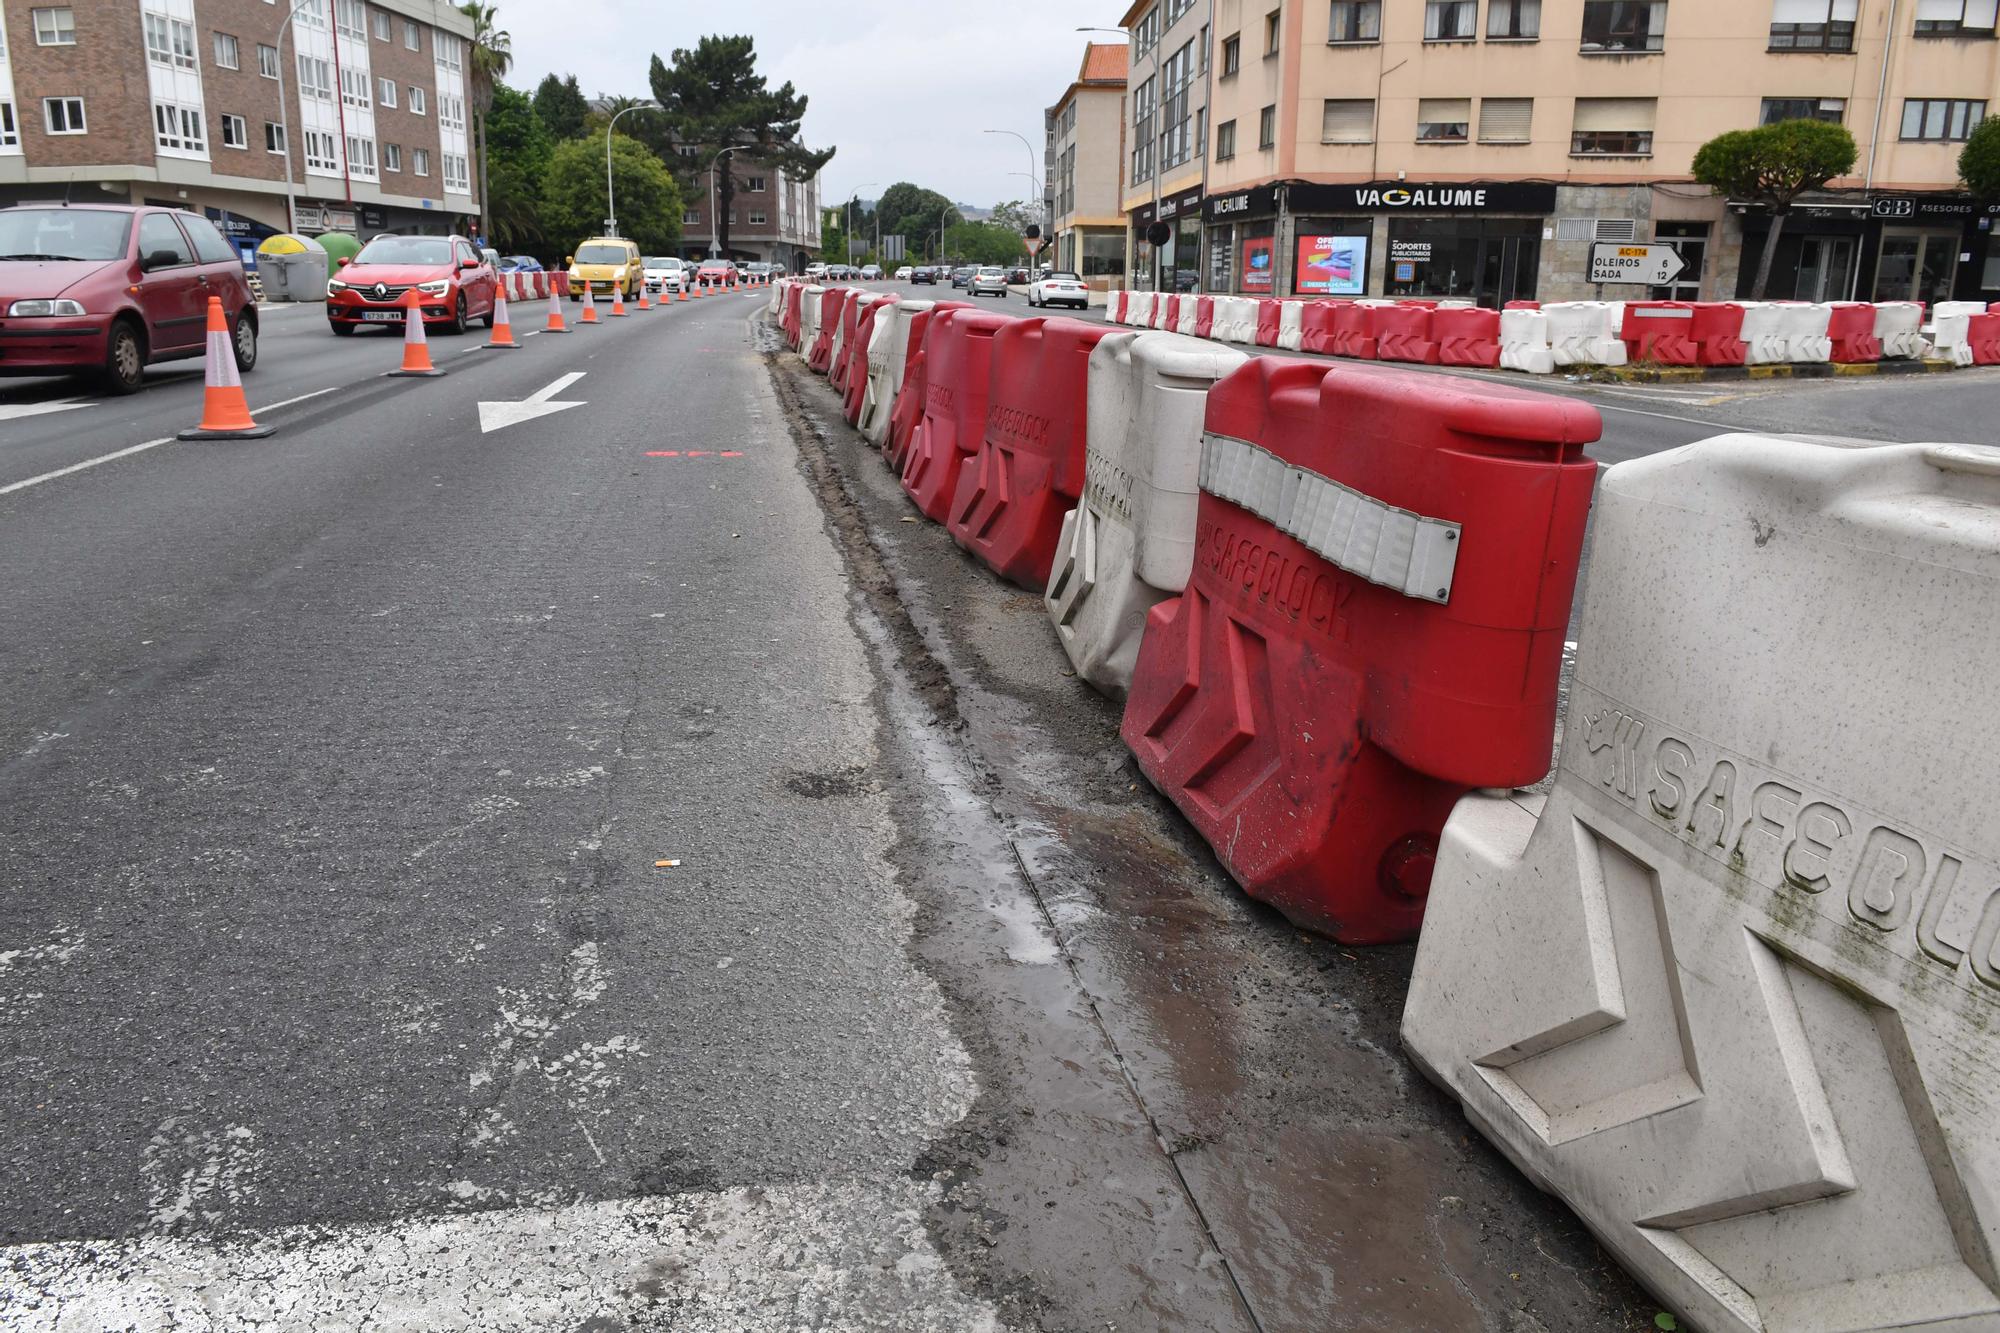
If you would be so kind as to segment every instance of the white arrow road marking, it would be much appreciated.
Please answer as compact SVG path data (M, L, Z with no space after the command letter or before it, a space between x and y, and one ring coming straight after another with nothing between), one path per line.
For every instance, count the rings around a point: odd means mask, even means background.
M93 406L95 403L76 398L68 398L46 402L0 405L0 422Z
M582 401L551 401L555 395L582 378L588 372L570 372L520 402L478 402L482 434L582 405Z

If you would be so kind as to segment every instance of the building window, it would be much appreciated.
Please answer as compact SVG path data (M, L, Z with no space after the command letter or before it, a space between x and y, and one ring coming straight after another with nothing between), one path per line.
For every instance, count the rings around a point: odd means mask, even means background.
M1203 24L1196 39L1199 56L1199 66L1198 73L1205 74L1209 71L1210 57L1210 30L1209 25Z
M145 40L149 59L158 64L191 69L196 68L195 45L195 30L191 23L148 12L143 15Z
M1487 37L1492 40L1536 40L1539 36L1539 28L1541 0L1488 0L1488 16Z
M1911 99L1905 101L1902 120L1901 139L1913 141L1963 142L1986 116L1986 100L1943 99Z
M375 178L377 174L374 139L349 134L346 141L350 172L357 177Z
M465 107L463 99L457 95L440 93L437 118L440 125L446 128L463 130L465 126Z
M1656 115L1656 100L1651 98L1578 98L1575 102L1571 150L1571 156L1650 156Z
M767 191L767 178L763 176L749 176L746 181L746 191L752 193L761 193Z
M696 209L684 209L683 227L701 225L701 214Z
M1134 58L1142 57L1156 45L1161 35L1161 12L1156 6L1146 14L1133 29L1132 45Z
M389 14L384 11L377 10L372 13L372 35L377 40L386 42L391 40L392 32L392 23Z
M235 36L218 32L213 34L213 46L214 62L218 68L237 70L240 66L240 48L238 40Z
M750 211L747 215L747 224L755 226L766 225L768 221L767 213L763 211Z
M1154 138L1156 78L1148 78L1135 90L1132 104L1134 129L1131 180L1136 182L1152 179L1154 167Z
M1471 41L1476 39L1477 0L1427 0L1424 37L1426 41Z
M1760 124L1769 125L1788 120L1816 120L1839 125L1844 118L1845 98L1765 98L1762 102Z
M381 146L384 171L401 173L402 169L402 150L401 145L393 143L383 143Z
M19 133L14 102L0 98L0 147L14 146L19 144Z
M1852 52L1859 0L1774 0L1768 46L1775 51Z
M417 23L406 20L403 25L404 44L408 50L417 51L421 50L421 29Z
M75 45L75 35L73 11L70 7L49 7L31 10L33 29L37 46Z
M1481 143L1528 143L1531 139L1534 99L1530 97L1516 98L1481 98L1478 136Z
M222 146L240 150L247 150L247 122L243 116L234 114L223 114L220 121Z
M1194 7L1195 0L1167 0L1166 9L1166 23L1170 26Z
M299 80L299 91L301 96L329 102L333 100L331 66L328 61L300 54L298 58Z
M377 100L379 105L385 108L392 109L396 108L398 103L398 86L393 79L381 78L377 80Z
M264 125L267 153L277 155L285 153L285 126L275 122L265 122Z
M448 190L464 193L469 192L469 171L466 157L462 154L442 153L444 187Z
M206 152L205 128L200 110L166 102L156 102L153 106L155 121L157 147L166 150L188 152Z
M365 71L343 68L340 75L343 103L361 109L367 109L372 105L370 96L369 77Z
M339 172L338 146L334 134L308 129L304 133L304 157L307 168L331 174Z
M1281 39L1281 10L1272 10L1265 17L1265 57L1278 55Z
M1190 87L1194 70L1194 45L1191 39L1164 62L1161 75L1164 104L1162 108L1159 165L1163 172L1191 160L1194 139L1191 134Z
M1471 104L1469 99L1426 99L1419 100L1417 141L1428 143L1463 143L1469 139Z
M1240 70L1240 36L1233 35L1223 40L1220 77L1226 78L1235 76Z
M2000 11L2000 0L1917 0L1915 30L1917 36L1942 37L1992 37Z
M1375 106L1373 99L1329 99L1324 102L1321 142L1329 144L1364 144L1373 141Z
M1216 136L1215 158L1219 161L1233 159L1236 151L1236 123L1233 119L1217 125Z
M408 87L408 109L411 114L418 116L423 116L427 114L427 105L425 89L413 85Z
M1259 147L1266 150L1275 147L1276 113L1276 105L1263 107L1260 112Z
M1380 0L1334 0L1330 8L1330 26L1329 43L1363 43L1380 41Z
M336 32L355 41L366 41L366 13L362 0L335 0L335 18Z
M422 148L412 148L411 153L411 166L413 174L420 177L428 177L430 173L430 154L428 149Z
M1662 51L1667 5L1666 0L1585 0L1580 51L1594 54L1629 54Z
M43 99L46 132L50 135L80 135L87 132L84 100L79 97L54 97Z
M449 71L456 73L462 73L464 43L456 37L447 33L440 32L433 35L434 58L437 64Z
M280 74L279 53L275 47L258 43L256 48L260 75L265 78L276 80Z

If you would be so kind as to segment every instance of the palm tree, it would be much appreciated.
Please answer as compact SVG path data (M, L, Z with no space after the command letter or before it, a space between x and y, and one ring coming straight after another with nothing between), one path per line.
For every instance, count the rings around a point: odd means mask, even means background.
M492 105L494 86L509 72L512 62L510 33L497 27L497 5L467 0L459 8L473 23L470 58L471 88L477 138L482 226L491 228L486 121Z

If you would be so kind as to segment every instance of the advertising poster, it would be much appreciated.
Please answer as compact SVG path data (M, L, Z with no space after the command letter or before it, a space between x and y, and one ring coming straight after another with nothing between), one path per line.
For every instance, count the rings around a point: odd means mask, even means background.
M1297 239L1295 285L1298 293L1334 296L1359 296L1365 294L1367 266L1366 257L1368 238L1361 236L1317 235L1300 235Z
M1242 244L1242 290L1247 293L1271 293L1274 283L1274 238L1270 237L1245 238Z

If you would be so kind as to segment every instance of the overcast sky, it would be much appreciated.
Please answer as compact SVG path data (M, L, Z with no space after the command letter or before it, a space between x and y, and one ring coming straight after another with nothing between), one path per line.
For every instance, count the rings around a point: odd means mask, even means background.
M824 198L871 197L904 178L963 202L984 206L1035 194L1025 172L1041 173L1042 111L1059 97L1078 71L1085 41L1119 41L1116 36L1072 32L1077 25L1115 25L1128 5L1120 0L1010 0L1000 3L959 0L730 0L706 4L653 0L498 0L500 25L511 33L516 66L506 81L530 92L546 73L575 74L586 94L650 95L646 73L653 53L669 61L675 47L692 48L704 33L750 34L756 40L759 68L774 87L788 80L810 100L803 135L814 146L836 145L839 151L824 173ZM1011 130L1029 139L1033 153L1012 137L980 133L988 128Z

